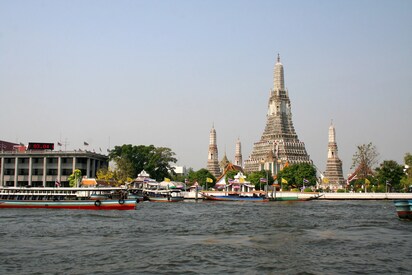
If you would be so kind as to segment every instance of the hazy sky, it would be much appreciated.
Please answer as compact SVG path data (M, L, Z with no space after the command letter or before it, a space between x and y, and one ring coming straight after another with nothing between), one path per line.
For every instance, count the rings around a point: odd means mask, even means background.
M336 128L339 155L343 162L345 176L349 171L357 145L372 142L380 154L380 161L392 159L402 163L405 153L412 151L412 0L306 1L197 1L193 0L181 1L8 1L0 0L0 139L12 142L67 142L67 150L84 148L83 141L90 143L88 149L97 151L124 144L166 146L175 151L179 165L198 169L206 167L210 130L213 124L216 130L220 161L226 151L228 158L233 160L237 137L241 140L244 160L249 157L254 142L259 141L265 126L269 92L273 85L273 69L278 52L284 65L286 86L290 96L295 130L317 167L324 172L326 165L329 126L332 118Z

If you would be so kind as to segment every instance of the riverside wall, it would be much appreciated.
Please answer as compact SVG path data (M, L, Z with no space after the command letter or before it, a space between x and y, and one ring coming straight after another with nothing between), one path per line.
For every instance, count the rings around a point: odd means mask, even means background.
M307 192L296 192L280 191L275 192L277 193L269 192L267 194L269 198L273 198L274 196L277 198L296 198L300 200L314 199L325 200L385 200L408 199L412 199L412 193L352 193L329 193Z
M281 191L273 192L271 191L267 193L269 198L277 197L278 198L295 198L301 200L312 199L316 198L320 200L385 200L408 199L412 199L412 193L348 193L328 193L306 192L295 192ZM196 192L183 192L185 199L196 199ZM224 195L228 193L223 192L213 191L209 191L206 193L210 193ZM198 200L203 198L200 191L197 195ZM254 192L256 193L265 194L264 192Z
M319 193L319 198L317 199L324 200L386 200L407 199L412 199L412 193ZM298 193L299 198L303 198L302 199L310 197L309 193ZM314 196L312 193L312 197Z

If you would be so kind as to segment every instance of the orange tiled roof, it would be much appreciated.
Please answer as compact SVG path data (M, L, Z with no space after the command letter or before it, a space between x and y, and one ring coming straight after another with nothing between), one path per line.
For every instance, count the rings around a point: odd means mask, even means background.
M234 163L229 162L221 176L216 179L216 183L217 182L223 178L229 170L230 171L239 171L243 173L243 168L240 166L232 164Z

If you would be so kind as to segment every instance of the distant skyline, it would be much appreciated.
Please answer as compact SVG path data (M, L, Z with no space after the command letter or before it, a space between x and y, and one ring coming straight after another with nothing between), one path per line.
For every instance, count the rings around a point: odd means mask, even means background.
M178 165L198 169L206 167L211 125L216 129L219 160L226 154L233 162L237 138L241 140L243 161L249 157L254 142L259 140L264 130L269 92L273 85L273 70L278 52L284 66L285 82L291 102L293 123L297 134L317 168L323 172L326 166L328 143L328 129L332 119L336 129L336 138L345 178L349 172L357 145L373 142L380 154L380 161L395 160L402 165L405 153L412 152L411 138L412 96L412 1L403 0L317 1L124 1L8 1L0 0L0 140L19 143L48 142L68 142L67 150L84 149L84 142L89 143L88 150L105 153L107 148L125 144L163 146L171 148L176 154Z

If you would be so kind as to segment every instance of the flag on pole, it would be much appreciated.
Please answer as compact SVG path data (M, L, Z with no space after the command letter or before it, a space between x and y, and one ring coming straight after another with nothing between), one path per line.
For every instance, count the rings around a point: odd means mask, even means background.
M168 182L172 181L168 178L164 178L164 181Z
M288 182L286 179L282 178L281 182L287 184Z
M308 180L304 178L303 179L303 183L309 183L309 180Z
M267 179L265 178L260 178L260 182L265 183L267 182Z
M208 179L207 177L206 182L211 183L213 183L213 179L209 178Z
M365 185L368 184L370 184L370 181L369 180L365 178Z
M324 184L325 183L329 183L329 179L325 177L323 179Z

